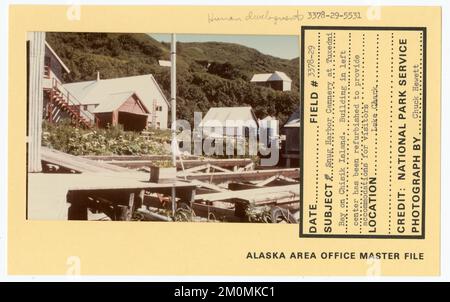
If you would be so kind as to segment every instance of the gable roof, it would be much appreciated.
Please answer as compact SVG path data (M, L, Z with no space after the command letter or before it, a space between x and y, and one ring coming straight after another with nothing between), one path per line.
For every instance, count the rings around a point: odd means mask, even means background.
M292 81L289 76L288 77L286 73L279 71L275 71L272 75L270 79L271 80L280 80L289 82L293 82Z
M254 74L251 80L249 81L254 82L265 82L269 80L269 79L272 75L272 73L265 73L261 74Z
M204 117L199 125L201 127L207 126L211 127L218 126L225 126L226 121L232 122L237 121L241 121L245 122L253 120L257 123L257 119L253 111L252 107L211 107L207 113Z
M147 108L152 108L152 91L157 91L162 97L169 107L170 105L160 87L151 73L146 75L142 75L109 79L104 79L63 84L64 88L70 91L78 100L82 104L100 104L109 98L111 94L123 93L132 91L136 93Z
M111 112L116 110L120 108L130 97L135 96L137 101L143 108L148 114L150 112L149 111L147 107L142 102L137 94L131 91L127 91L129 92L124 92L112 94L109 95L108 99L99 104L92 112L95 113L100 113Z
M254 82L258 82L277 81L281 81L292 82L292 81L284 72L278 71L273 72L275 73L270 73L254 74L251 80L249 81Z
M56 53L53 49L48 43L49 42L45 41L45 45L50 52L54 55L63 68L67 73L70 73L70 71L69 69L64 63L61 59Z
M260 120L262 121L266 121L277 120L276 117L274 117L269 115L264 118Z

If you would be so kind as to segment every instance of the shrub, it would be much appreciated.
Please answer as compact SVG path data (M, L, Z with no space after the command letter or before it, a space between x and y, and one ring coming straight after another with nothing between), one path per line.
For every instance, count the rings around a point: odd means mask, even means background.
M149 136L144 136L136 132L125 131L120 127L111 127L107 129L101 129L97 128L91 129L82 129L72 126L69 121L64 121L57 124L50 124L45 121L43 125L42 145L64 152L74 155L141 155L156 154L165 155L170 154L170 130L151 129Z

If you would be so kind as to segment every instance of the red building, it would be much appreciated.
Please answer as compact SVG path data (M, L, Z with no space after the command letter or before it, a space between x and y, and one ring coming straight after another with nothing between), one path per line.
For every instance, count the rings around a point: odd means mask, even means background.
M123 92L121 93L111 94L107 101L103 102L95 108L93 112L95 115L95 120L98 127L104 127L122 125L126 131L141 131L145 129L147 125L149 111L139 97L135 92Z

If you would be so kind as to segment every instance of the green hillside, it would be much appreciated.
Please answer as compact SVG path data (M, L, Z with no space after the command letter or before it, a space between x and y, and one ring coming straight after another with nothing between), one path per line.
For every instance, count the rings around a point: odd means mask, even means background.
M283 122L298 108L299 100L298 90L299 70L299 59L287 60L263 54L254 49L237 44L216 42L207 42L203 43L177 43L177 91L178 97L177 116L192 121L194 111L200 111L205 114L211 106L242 106L249 105L253 107L257 116L262 118L268 115L275 115ZM49 32L46 37L47 41L71 70L65 81L69 82L95 79L98 70L103 78L109 78L152 73L168 97L170 89L170 77L169 68L158 66L158 59L168 60L170 44L158 42L146 34L84 33L61 33ZM248 82L254 73L271 72L276 70L283 71L293 79L293 92L280 92L267 88L259 87Z

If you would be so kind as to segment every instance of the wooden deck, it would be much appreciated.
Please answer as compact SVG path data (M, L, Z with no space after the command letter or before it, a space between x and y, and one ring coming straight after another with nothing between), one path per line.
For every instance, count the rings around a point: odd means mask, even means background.
M84 202L84 197L91 196L114 196L118 203L123 203L124 198L130 198L131 194L137 199L143 190L165 194L170 194L172 189L175 188L177 197L189 198L189 195L195 190L196 186L188 182L181 181L177 181L173 183L152 183L148 181L149 175L145 173L131 171L129 172L90 173L76 174L62 174L28 173L28 210L27 215L28 219L37 220L65 220L69 219L69 207L73 204L80 202ZM83 199L78 197L83 195Z
M292 205L299 201L299 168L285 169L268 168L254 171L254 163L249 159L192 159L184 160L184 170L178 171L177 178L167 183L155 183L149 181L150 173L129 169L152 163L153 159L161 156L148 156L143 160L127 157L100 157L104 160L98 160L70 155L59 151L43 148L43 163L60 173L28 173L28 193L27 218L34 220L87 220L89 215L102 212L112 220L131 220L135 210L145 208L147 200L157 197L159 201L171 205L173 215L182 203L187 203L192 207L208 215L211 211L220 216L224 215L231 219L245 219L245 209L249 206L278 205L285 206ZM217 208L213 206L222 202L234 203L234 210Z

